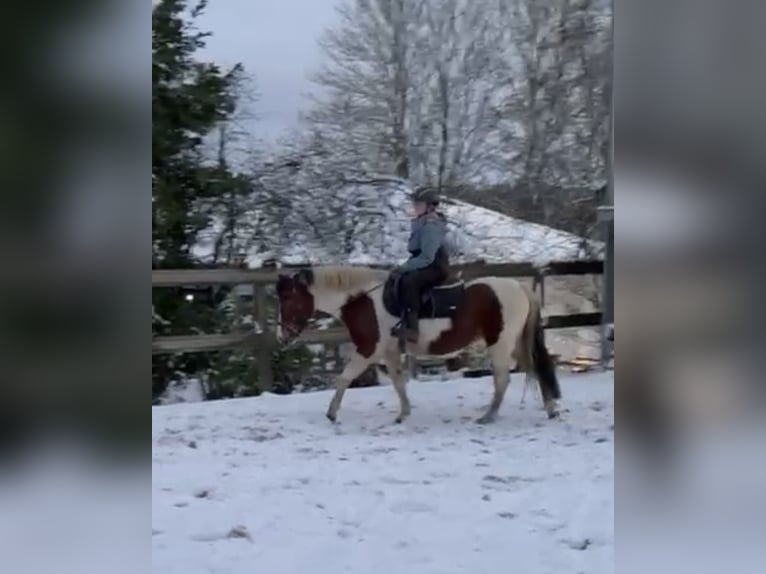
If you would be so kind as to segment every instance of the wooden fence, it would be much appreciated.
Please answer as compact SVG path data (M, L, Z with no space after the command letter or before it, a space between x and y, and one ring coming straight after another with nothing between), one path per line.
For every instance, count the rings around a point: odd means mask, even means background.
M245 284L253 286L253 317L262 332L170 336L154 338L152 342L152 354L204 352L239 349L253 349L258 356L259 382L267 389L273 384L270 357L274 348L279 345L276 335L276 327L268 322L268 296L267 287L275 283L279 273L286 270L272 269L241 269L220 268L214 269L152 270L152 288L185 287L204 287ZM543 267L537 267L530 263L477 264L453 265L453 271L465 279L487 276L497 276L521 278L532 278L544 304L545 298L545 277L580 275L602 275L604 270L603 262L598 260L568 262L553 262ZM602 325L602 312L591 312L543 316L545 329L593 326ZM305 331L300 339L303 344L319 344L334 348L350 340L345 327Z

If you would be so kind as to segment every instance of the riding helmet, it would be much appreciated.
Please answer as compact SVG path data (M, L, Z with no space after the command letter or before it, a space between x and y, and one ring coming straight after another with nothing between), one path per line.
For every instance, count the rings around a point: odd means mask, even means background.
M437 205L440 200L438 191L432 187L427 185L422 185L415 188L412 194L411 198L413 202L422 202L433 205Z

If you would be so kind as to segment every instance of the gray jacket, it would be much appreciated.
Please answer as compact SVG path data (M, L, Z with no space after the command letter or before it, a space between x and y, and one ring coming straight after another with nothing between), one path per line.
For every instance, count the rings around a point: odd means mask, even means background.
M399 269L404 272L425 268L433 263L440 247L446 248L446 238L447 226L445 217L436 212L429 212L413 220L410 237L408 243L408 250L413 254Z

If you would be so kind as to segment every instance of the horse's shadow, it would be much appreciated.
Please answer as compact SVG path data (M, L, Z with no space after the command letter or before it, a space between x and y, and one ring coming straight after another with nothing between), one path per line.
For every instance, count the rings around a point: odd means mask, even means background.
M496 431L505 432L527 430L533 425L546 422L543 407L539 405L509 405L505 412L499 413L495 421L485 424L476 422L486 410L486 405L479 403L475 405L457 406L451 409L431 410L425 406L419 408L413 404L411 416L401 423L394 422L398 412L394 406L383 405L373 415L368 411L355 411L348 409L340 414L336 423L330 422L323 416L312 417L311 425L314 429L338 435L379 436L393 436L428 435L440 436L445 429L466 432L471 436L485 436Z

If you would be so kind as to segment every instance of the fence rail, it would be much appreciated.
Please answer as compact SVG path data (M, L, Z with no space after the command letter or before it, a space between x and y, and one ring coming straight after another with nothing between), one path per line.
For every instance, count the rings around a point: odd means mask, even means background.
M277 344L276 338L273 334L253 333L240 333L169 336L156 338L153 342L152 349L153 354L188 352L205 352L241 348L255 348ZM305 344L331 344L349 341L346 328L331 328L323 330L309 330L303 333L299 342Z
M237 269L215 268L213 269L190 269L152 270L152 287L207 286L234 284L270 284L276 281L281 270L277 269ZM451 266L455 274L461 274L463 278L472 278L493 275L507 277L532 277L597 274L603 274L603 262L599 260L586 260L588 261L554 262L542 267L538 267L531 263L509 263L493 264L475 263Z
M153 338L152 345L152 354L191 353L251 348L262 360L258 360L259 377L266 388L273 383L270 362L271 351L279 344L273 331L267 320L267 296L266 287L276 282L278 275L286 270L272 269L241 269L217 268L213 269L188 269L152 270L152 288L187 287L209 287L213 286L247 284L253 287L254 316L257 322L266 331L260 332L168 336ZM546 277L574 275L602 275L604 268L603 261L588 260L569 262L553 262L541 267L528 263L507 263L495 264L475 263L453 266L453 271L463 279L492 276L533 278L534 286L538 287L544 304ZM602 325L602 312L543 316L544 328L549 329L592 326ZM301 343L334 346L350 341L345 327L322 329L315 329L304 332L300 339Z

